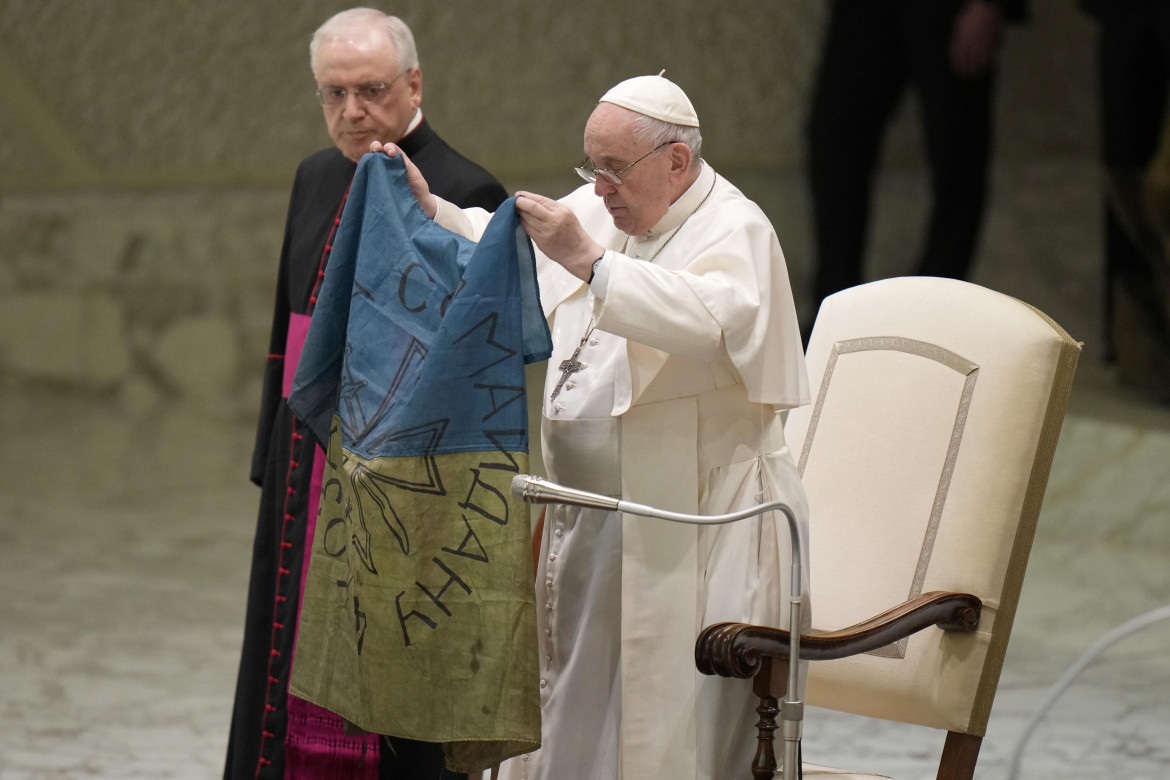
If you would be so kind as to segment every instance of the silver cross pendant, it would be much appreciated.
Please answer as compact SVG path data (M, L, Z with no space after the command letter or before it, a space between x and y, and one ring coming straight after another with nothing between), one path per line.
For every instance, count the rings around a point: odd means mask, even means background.
M562 361L558 366L562 373L550 397L550 401L556 399L568 379L574 374L585 368L585 364L576 359L580 352L580 347L572 357Z

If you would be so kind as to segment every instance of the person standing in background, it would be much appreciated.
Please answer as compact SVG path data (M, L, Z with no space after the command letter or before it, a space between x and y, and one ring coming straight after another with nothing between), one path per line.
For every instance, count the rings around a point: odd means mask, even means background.
M984 214L993 141L994 88L1004 23L1026 19L1025 0L832 0L821 64L814 88L808 132L808 159L816 248L813 313L827 295L861 283L874 179L884 133L907 87L912 89L918 99L930 176L931 210L915 274L966 279L975 250Z
M1170 3L1165 0L1081 0L1081 8L1098 23L1098 103L1100 115L1100 156L1104 171L1104 239L1103 318L1107 360L1119 360L1123 381L1131 380L1146 387L1159 401L1170 402L1170 326L1167 309L1170 304L1170 261L1165 240L1167 221L1167 91L1170 86ZM1136 331L1120 326L1123 308L1136 327ZM1128 377L1132 365L1139 367Z
M490 174L449 147L430 126L422 114L422 74L412 33L402 20L368 8L354 8L331 17L315 33L310 44L310 62L327 129L334 146L311 155L299 165L292 191L281 255L271 336L250 479L263 489L253 551L243 645L224 772L225 780L280 778L462 778L444 770L441 745L346 733L340 717L288 694L305 566L315 518L324 453L287 407L288 392L331 249L331 243L358 160L374 140L396 139L443 196L458 204L493 210L508 197L506 191Z

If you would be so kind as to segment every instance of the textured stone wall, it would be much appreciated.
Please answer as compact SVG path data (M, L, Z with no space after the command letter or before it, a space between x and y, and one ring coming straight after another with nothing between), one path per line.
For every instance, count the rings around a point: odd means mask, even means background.
M199 401L230 414L255 404L259 392L251 387L267 353L276 260L279 251L286 195L273 190L231 191L39 193L0 200L0 371L5 385L27 384L80 389L122 397L136 407L148 407L161 400L182 398Z
M3 76L0 158L17 185L115 183L125 187L247 183L280 184L303 155L327 143L308 65L307 42L317 24L349 3L204 0L6 0L0 6ZM753 164L790 165L797 161L798 124L784 119L800 111L812 70L821 16L820 0L783 0L721 4L659 0L642 2L540 3L529 0L500 0L490 3L454 0L442 3L404 2L396 9L414 28L424 70L424 105L438 129L458 147L506 177L530 174L577 157L581 126L597 97L618 79L664 69L691 92L711 138L710 153Z
M295 165L306 154L328 144L307 61L307 40L320 21L351 3L277 0L0 0L0 384L73 388L110 395L140 408L170 398L194 399L231 414L252 408L267 340L272 291L287 191ZM705 156L760 201L780 230L795 278L807 274L808 244L801 170L805 107L818 56L825 0L663 0L538 3L532 0L404 2L393 7L416 31L424 73L424 107L432 123L454 146L492 170L509 189L532 188L558 196L576 184L570 168L580 157L582 125L600 93L622 78L664 69L690 93L704 124ZM1036 0L1035 22L1009 38L1001 93L1000 160L1021 162L1092 155L1091 27L1063 0ZM892 167L913 168L919 158L913 108L908 106L894 126L885 154Z

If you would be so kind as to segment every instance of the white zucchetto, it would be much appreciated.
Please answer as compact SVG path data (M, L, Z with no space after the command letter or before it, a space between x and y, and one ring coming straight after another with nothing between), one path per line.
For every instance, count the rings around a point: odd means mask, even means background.
M699 128L698 117L688 97L680 87L660 74L656 76L641 76L628 79L611 88L599 101L611 103L628 109L640 114L674 124Z

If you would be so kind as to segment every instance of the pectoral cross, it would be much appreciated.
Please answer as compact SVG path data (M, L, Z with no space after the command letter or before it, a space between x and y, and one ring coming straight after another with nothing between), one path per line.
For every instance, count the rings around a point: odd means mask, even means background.
M586 365L578 359L593 330L593 321L591 317L589 325L579 344L569 359L561 361L558 367L562 373L550 397L550 402L558 396L566 382L572 375L581 371Z

